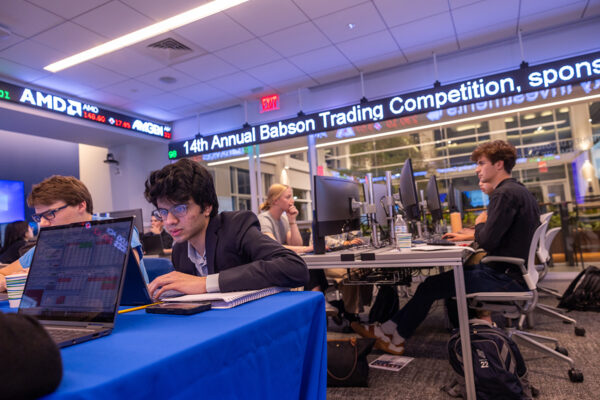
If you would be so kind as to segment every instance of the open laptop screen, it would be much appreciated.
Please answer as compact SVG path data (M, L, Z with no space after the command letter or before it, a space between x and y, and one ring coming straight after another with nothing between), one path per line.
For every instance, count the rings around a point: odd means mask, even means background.
M118 305L129 250L133 218L126 218L101 221L93 221L41 229L18 313L31 315L42 320L103 322L112 322Z

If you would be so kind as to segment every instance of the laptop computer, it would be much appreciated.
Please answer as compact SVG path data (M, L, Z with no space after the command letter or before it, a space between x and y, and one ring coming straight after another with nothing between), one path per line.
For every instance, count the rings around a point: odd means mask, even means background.
M127 264L124 283L120 303L121 306L136 306L150 304L154 302L151 298L147 289L147 286L140 269L138 262L132 254L130 254Z
M144 235L142 238L142 243L145 254L150 255L162 255L164 250L161 235Z
M113 329L125 276L125 269L129 258L133 217L116 219L84 222L41 229L21 301L18 313L35 317L48 332L60 348L108 335Z

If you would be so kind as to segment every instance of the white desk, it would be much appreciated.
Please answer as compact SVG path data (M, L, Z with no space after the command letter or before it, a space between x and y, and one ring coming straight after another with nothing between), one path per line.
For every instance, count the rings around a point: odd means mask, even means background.
M453 268L455 281L455 285L462 349L464 360L464 364L467 399L476 400L473 372L466 300L466 293L463 272L463 262L471 253L467 250L458 246L449 246L443 250L429 251L409 250L411 251L400 252L391 247L374 250L355 249L318 255L304 255L303 257L309 269L350 268L399 268L404 267L408 268L443 267L448 266Z

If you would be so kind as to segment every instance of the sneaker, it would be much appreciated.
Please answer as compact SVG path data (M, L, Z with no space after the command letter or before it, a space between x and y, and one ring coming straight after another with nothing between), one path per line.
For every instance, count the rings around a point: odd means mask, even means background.
M392 343L392 335L387 335L382 331L379 323L368 325L364 325L355 321L350 324L354 331L363 337L376 339L374 347L387 353L395 355L404 355L404 342L396 345Z

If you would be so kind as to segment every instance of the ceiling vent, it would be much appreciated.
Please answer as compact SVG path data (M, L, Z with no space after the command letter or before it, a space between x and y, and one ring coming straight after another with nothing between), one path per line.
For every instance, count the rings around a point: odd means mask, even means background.
M178 41L170 37L148 45L147 47L155 49L161 49L177 51L192 51L192 49L184 44Z
M174 33L172 31L158 40L156 37L136 45L136 49L144 54L153 58L165 65L170 65L182 62L195 57L205 54L205 50L191 42Z

